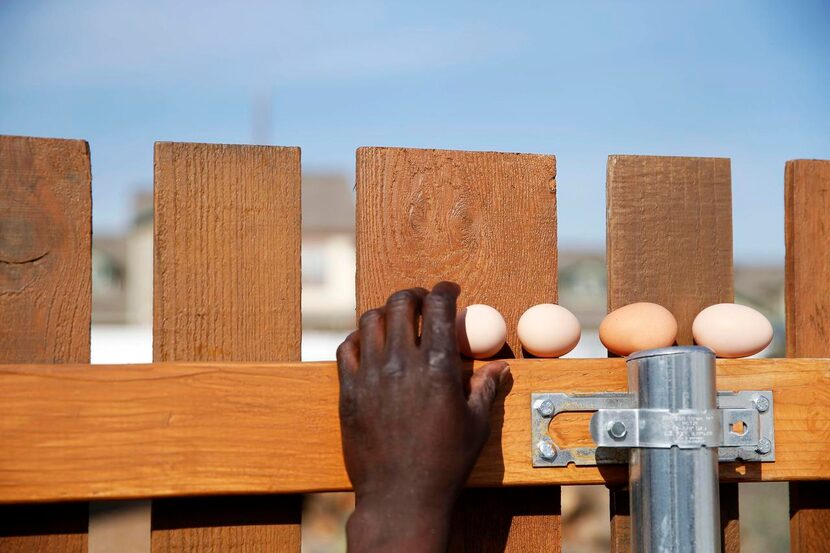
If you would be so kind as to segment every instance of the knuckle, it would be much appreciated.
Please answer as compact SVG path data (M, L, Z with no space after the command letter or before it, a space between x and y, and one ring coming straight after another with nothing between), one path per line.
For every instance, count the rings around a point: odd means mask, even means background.
M431 305L440 307L447 306L451 304L455 301L453 297L445 292L440 291L436 291L429 294L427 298Z
M450 311L455 308L455 299L446 294L440 293L432 293L425 299L425 308L433 312L439 312Z
M385 374L392 375L398 375L404 373L404 367L402 362L396 358L393 357L384 363L382 369Z
M392 294L388 299L387 303L391 306L395 306L406 305L415 302L417 298L415 293L411 290L401 290Z
M427 367L432 371L443 373L446 372L447 365L454 362L453 361L445 350L438 349L434 349L427 352L426 361Z
M376 322L381 318L381 310L376 308L367 311L362 314L359 322L361 327L367 326Z

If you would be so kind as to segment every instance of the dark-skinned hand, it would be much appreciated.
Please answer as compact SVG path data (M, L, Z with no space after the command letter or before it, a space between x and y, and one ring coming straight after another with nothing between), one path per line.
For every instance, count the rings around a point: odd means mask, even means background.
M477 369L465 387L455 331L456 302L460 289L455 283L441 282L430 292L421 288L399 291L391 296L384 307L366 312L360 319L359 330L351 334L337 351L340 384L340 415L345 464L356 494L356 508L347 526L349 553L392 551L433 553L446 551L452 508L489 434L489 412L499 386L509 370L505 361L494 361Z

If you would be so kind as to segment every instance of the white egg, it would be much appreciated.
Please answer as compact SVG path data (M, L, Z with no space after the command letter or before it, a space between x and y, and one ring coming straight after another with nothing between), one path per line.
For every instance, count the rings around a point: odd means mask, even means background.
M771 343L773 336L773 327L767 318L759 312L749 307L732 303L723 303L710 306L699 313L693 321L692 331L696 344L708 347L713 350L718 357L729 358L747 357L760 352Z
M536 357L559 357L574 349L580 340L581 326L575 315L565 308L555 304L538 304L526 310L519 320L517 328L519 338L525 350Z
M507 328L504 318L495 308L482 304L475 304L467 307L458 312L456 320L456 330L459 350L464 356L480 359L488 358L497 354L505 344L507 333Z

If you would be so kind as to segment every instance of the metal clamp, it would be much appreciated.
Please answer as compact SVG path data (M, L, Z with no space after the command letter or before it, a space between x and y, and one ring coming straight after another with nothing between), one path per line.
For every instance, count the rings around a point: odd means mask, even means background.
M718 447L719 462L751 461L770 462L775 460L773 408L772 391L743 391L739 392L717 392L718 409L702 411L695 410L637 409L634 395L626 393L604 393L585 395L572 395L560 393L532 393L532 459L534 467L562 467L572 464L582 466L628 463L629 448L681 448ZM590 432L596 447L561 448L550 438L549 425L555 416L564 412L589 412L596 411L590 422Z

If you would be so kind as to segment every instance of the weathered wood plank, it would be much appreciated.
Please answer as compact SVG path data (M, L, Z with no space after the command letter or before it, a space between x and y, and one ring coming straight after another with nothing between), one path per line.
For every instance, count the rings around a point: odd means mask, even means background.
M343 464L337 410L338 383L334 362L271 365L221 363L130 365L0 366L0 474L0 503L235 494L296 493L349 490L349 484ZM626 480L625 468L574 467L558 469L532 469L530 462L530 394L537 391L589 392L626 390L626 378L623 359L511 360L513 383L509 394L494 405L493 432L470 479L473 487L578 484L620 485ZM776 462L721 466L722 481L830 480L830 412L814 408L830 402L830 359L747 359L718 361L718 385L721 390L773 389L775 405ZM561 422L560 435L581 436L587 433L583 420L573 418Z
M730 163L728 159L642 156L609 156L607 171L607 236L608 306L609 311L634 302L647 301L664 305L678 320L678 345L693 344L691 327L695 316L704 308L715 303L730 302L734 300L732 256L731 191ZM739 551L738 502L737 485L724 483L721 487L722 523L725 534L724 553ZM611 508L615 551L628 551L628 522L626 513L613 512L615 506L627 503L627 491L612 490Z
M396 290L416 286L430 286L441 280L456 280L463 290L458 304L483 303L497 308L507 320L509 351L501 352L504 357L522 356L515 325L523 311L537 303L556 302L557 282L555 163L554 156L387 148L361 148L357 154L357 304L359 312L384 304L388 296ZM479 491L473 497L462 497L456 516L451 551L558 551L561 546L559 489L508 495L495 491ZM485 509L470 507L471 503L487 505ZM530 509L525 501L532 498L536 502Z
M86 141L0 136L0 330L0 363L81 363L89 361L91 308L91 175L89 149ZM7 507L0 510L0 552L85 552L87 543L87 504L79 503L59 506Z
M295 148L177 143L156 143L155 201L154 356L155 361L294 361L300 358L301 324L300 301L300 150Z
M298 148L170 143L157 143L155 153L155 264L154 295L154 359L158 361L295 361L300 359L301 322L300 305L300 152ZM157 552L204 550L240 551L249 550L300 551L300 499L294 496L267 500L203 499L199 510L193 510L193 502L169 500L153 513L152 549Z
M787 355L792 357L830 355L830 257L830 161L812 160L798 160L787 162L785 172L786 281L786 309ZM811 553L825 550L830 540L830 485L824 482L790 484L790 530L792 552Z
M86 141L0 136L0 329L0 360L7 363L35 363L88 362L90 342L91 280L91 179L89 150Z

